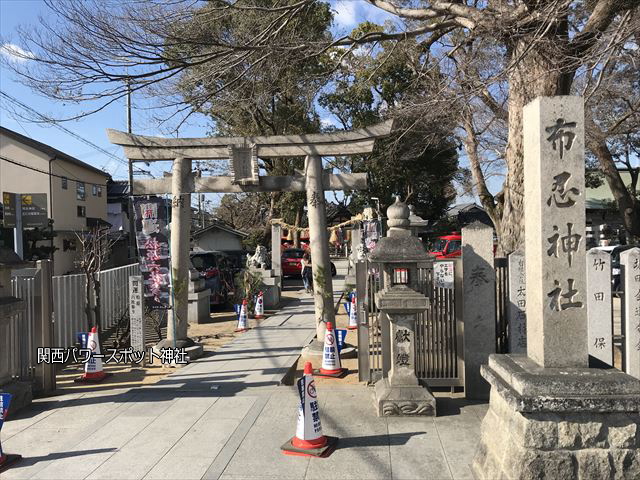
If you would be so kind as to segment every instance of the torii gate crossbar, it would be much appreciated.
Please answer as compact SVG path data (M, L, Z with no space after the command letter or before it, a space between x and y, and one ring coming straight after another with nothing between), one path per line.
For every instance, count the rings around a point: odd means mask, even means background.
M185 285L188 280L190 207L190 193L260 192L271 191L305 191L307 195L307 210L309 221L312 262L316 272L324 271L324 286L314 280L314 299L317 327L317 342L322 342L326 323L335 320L332 295L325 295L324 292L333 292L329 255L324 194L325 190L363 190L368 186L366 173L332 174L322 170L322 156L343 156L371 153L376 140L389 136L393 127L392 120L374 126L356 130L321 134L241 137L181 138L176 139L138 135L107 129L110 142L122 146L129 162L173 161L172 176L166 178L133 181L132 195L168 194L172 195L171 266L175 283ZM306 156L304 174L289 176L258 176L257 158L281 158ZM188 288L174 289L173 306L176 321L175 330L169 321L166 342L171 345L177 341L187 341ZM190 167L192 160L220 160L229 159L233 176L196 176ZM272 247L272 255L280 255L280 242Z

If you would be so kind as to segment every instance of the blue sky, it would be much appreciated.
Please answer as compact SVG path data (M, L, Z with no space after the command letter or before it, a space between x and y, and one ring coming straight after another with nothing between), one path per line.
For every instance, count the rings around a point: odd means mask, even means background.
M126 162L118 162L69 135L50 125L30 123L11 115L8 110L9 104L8 100L2 100L0 111L0 122L3 126L52 146L110 173L116 179L127 178ZM126 131L126 109L124 101L118 101L102 111L79 120L62 123L66 128L87 139L119 157L124 158L120 148L109 143L105 131L106 127ZM0 0L0 29L3 39L11 43L16 38L15 31L19 25L32 25L38 23L40 15L46 15L47 9L41 0ZM366 20L380 23L397 19L361 0L331 0L335 14L333 30L337 34L347 34L359 23ZM82 106L67 105L38 96L29 89L13 80L11 72L3 68L0 72L0 88L4 91L42 114L58 117L82 110ZM140 134L153 135L162 134L149 117L148 101L133 95L133 131ZM179 130L179 135L185 137L197 137L206 136L210 122L203 116L192 116L189 122ZM331 123L335 121L328 112L319 111L324 123ZM156 175L160 174L163 167L159 165L151 170Z

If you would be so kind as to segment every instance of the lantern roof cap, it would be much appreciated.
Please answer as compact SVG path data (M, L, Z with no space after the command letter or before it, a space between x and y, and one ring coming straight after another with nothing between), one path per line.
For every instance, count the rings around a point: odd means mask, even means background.
M421 263L431 260L420 240L420 239L411 235L409 228L410 223L409 219L410 211L406 204L397 196L395 202L387 210L387 224L389 228L387 235L380 240L370 256L370 261L378 263Z

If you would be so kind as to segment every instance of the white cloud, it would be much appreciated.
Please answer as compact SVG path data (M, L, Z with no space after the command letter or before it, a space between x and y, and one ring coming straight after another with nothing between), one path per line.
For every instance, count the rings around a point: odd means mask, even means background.
M339 0L334 7L334 23L339 26L343 27L354 28L358 23L356 2L347 0Z
M14 44L9 43L5 43L0 46L0 55L1 55L12 61L22 62L26 61L35 57L33 53L26 51L20 47Z
M323 118L321 118L320 122L322 127L325 127L336 126L336 122L331 118L327 117Z

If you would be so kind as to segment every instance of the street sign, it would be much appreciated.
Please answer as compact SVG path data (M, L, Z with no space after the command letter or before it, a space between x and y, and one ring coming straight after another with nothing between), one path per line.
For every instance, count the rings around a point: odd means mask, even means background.
M47 193L36 193L32 194L21 194L22 228L33 228L38 227L43 228L48 226Z
M5 228L15 228L16 224L16 203L15 205L16 194L8 192L3 192L2 196L3 218L3 223L2 223Z

